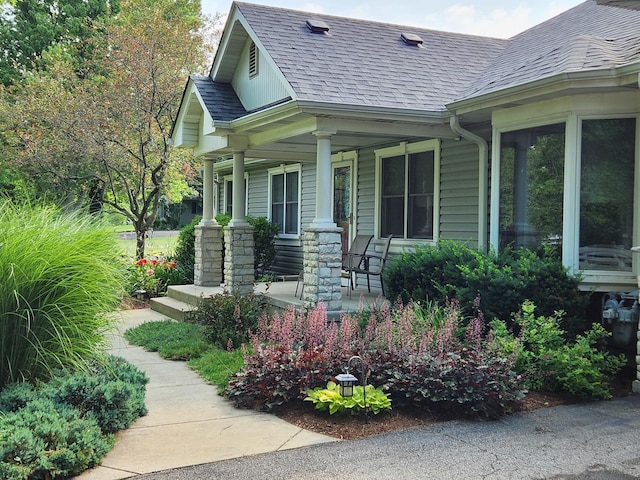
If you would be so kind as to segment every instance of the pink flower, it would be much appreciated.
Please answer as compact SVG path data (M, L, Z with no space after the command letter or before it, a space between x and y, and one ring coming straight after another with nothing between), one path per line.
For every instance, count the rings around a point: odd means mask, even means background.
M146 273L149 277L150 276L154 275L154 270L150 268L148 269L147 269Z

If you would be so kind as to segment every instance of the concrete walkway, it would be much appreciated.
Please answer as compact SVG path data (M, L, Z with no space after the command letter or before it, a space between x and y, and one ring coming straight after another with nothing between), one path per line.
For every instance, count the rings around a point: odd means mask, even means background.
M101 466L75 477L82 480L114 480L127 478L140 474L252 455L335 441L333 438L307 431L283 421L273 415L246 410L237 409L217 394L215 387L207 384L183 362L164 361L157 353L145 352L142 348L129 345L120 335L126 329L147 321L162 320L168 318L150 309L121 311L122 322L119 334L114 336L112 353L129 361L145 372L150 379L147 386L146 401L149 413L135 422L130 428L118 434L115 448L105 456Z

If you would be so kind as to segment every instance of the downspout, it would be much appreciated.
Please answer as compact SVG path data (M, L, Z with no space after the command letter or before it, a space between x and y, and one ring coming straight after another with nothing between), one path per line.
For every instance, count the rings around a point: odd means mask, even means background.
M453 131L461 137L471 141L477 144L479 150L478 157L479 180L478 191L478 250L487 252L488 240L488 234L487 230L488 218L488 179L489 175L488 168L488 161L489 157L488 148L488 142L483 138L461 127L458 116L454 114L450 117L450 126Z

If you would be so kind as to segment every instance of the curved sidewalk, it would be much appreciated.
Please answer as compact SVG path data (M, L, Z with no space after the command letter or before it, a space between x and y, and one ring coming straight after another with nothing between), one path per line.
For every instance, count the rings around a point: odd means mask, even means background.
M146 373L150 379L146 392L146 404L150 413L139 419L128 429L117 434L117 440L114 449L105 456L101 466L85 472L76 478L82 480L114 480L127 478L141 474L263 453L295 448L328 442L336 442L334 438L310 432L283 421L273 415L234 408L217 393L215 387L207 384L183 362L165 361L156 353L145 352L142 348L130 345L120 336L126 329L147 321L162 320L168 318L149 309L121 311L122 322L119 334L113 337L112 353L128 360Z

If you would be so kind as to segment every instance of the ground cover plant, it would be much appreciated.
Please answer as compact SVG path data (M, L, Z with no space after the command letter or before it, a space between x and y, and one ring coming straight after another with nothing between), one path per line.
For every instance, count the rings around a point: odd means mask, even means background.
M224 350L212 344L205 336L202 325L167 320L165 321L147 322L125 331L124 336L132 344L142 346L145 350L157 352L163 358L171 360L183 360L188 362L188 366L209 383L217 386L219 392L228 385L229 377L240 369L244 363L241 349Z
M108 314L118 307L124 288L124 272L116 239L111 228L99 222L93 217L79 213L63 213L54 208L34 205L18 205L5 201L0 203L0 308L0 388L12 382L26 380L43 380L49 378L54 370L61 367L84 368L87 361L101 355L106 333L112 329L116 318Z
M109 357L104 363L91 363L88 372L80 372L67 369L58 371L54 379L34 386L26 382L11 383L0 392L0 478L9 480L69 478L99 464L105 454L114 446L114 433L127 427L138 417L147 414L144 402L145 386L148 380L145 374L121 358Z
M412 303L405 306L399 304L393 310L382 306L369 320L364 328L360 328L357 316L343 315L340 322L328 322L326 310L322 304L307 313L290 309L281 316L276 314L272 318L262 317L255 334L251 335L252 351L245 356L245 367L231 379L224 393L235 405L272 411L289 402L305 399L309 390L324 386L342 371L349 358L356 354L362 357L368 373L368 382L375 387L383 386L390 394L391 401L398 406L416 406L450 415L494 418L511 411L524 394L519 378L512 370L512 358L495 357L493 343L482 339L483 323L482 316L478 315L464 328L460 307L455 303L433 309L433 315L417 317Z

